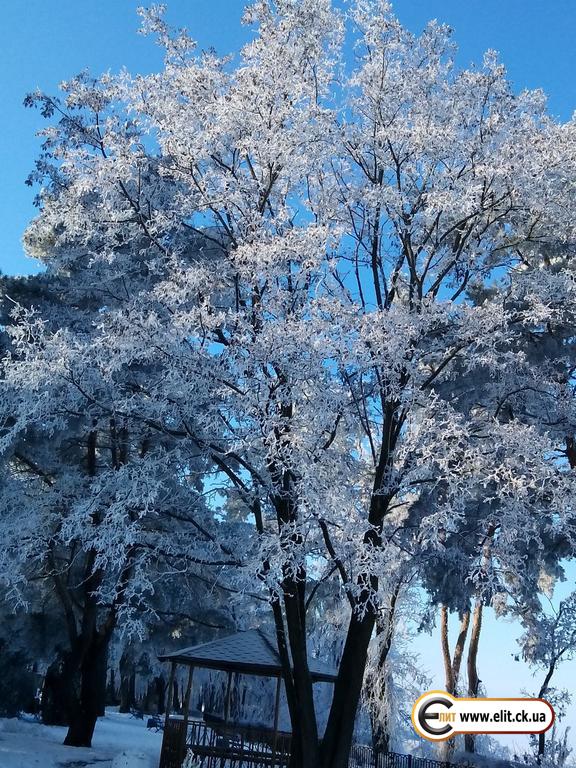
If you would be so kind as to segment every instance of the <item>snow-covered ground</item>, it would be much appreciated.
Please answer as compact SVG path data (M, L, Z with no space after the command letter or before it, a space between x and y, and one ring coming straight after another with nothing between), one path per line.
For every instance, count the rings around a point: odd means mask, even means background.
M45 726L38 723L15 719L0 719L0 768L158 768L162 734L146 730L146 718L142 721L125 714L120 714L112 708L107 710L106 717L98 719L91 749L62 746L67 728Z
M16 719L0 719L0 768L158 768L162 734L146 730L146 717L142 720L135 719L130 715L120 714L113 708L108 708L105 717L98 720L91 749L77 748L62 746L67 728L45 726L40 723ZM510 768L519 764L476 756L471 763L477 768ZM455 763L460 764L459 757L454 757Z

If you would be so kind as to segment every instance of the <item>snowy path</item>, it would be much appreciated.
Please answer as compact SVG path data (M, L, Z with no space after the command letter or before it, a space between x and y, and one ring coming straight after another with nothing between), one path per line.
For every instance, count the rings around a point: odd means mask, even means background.
M92 749L66 747L62 744L66 731L64 727L49 727L36 723L13 719L0 719L0 768L157 768L161 743L161 734L147 731L145 722L109 709L105 718L98 719Z

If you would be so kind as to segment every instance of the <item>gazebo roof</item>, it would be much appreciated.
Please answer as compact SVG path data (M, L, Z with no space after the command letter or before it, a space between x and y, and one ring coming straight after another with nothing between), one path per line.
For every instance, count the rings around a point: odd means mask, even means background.
M282 676L282 666L275 638L259 629L253 629L234 634L214 641L164 654L158 657L160 661L169 661L197 667L263 676L278 677ZM334 682L337 676L337 671L315 658L309 658L309 667L313 682Z

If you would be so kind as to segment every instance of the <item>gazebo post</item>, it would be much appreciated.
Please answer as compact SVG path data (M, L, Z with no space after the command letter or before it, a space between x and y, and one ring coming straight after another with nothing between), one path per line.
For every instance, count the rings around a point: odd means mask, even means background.
M183 742L182 747L183 757L185 757L187 738L189 715L189 708L191 696L193 678L194 666L190 664L187 685L184 701L183 710Z
M225 724L228 724L230 715L230 705L231 689L232 675L232 671L228 672L227 682L225 702L225 707L224 716Z
M173 689L177 662L172 660L170 671L168 685L168 693L166 705L165 717L160 759L160 768L173 768L174 748L179 754L179 748L178 744L179 734L173 731L173 726L177 725L176 721L170 721L170 716L173 706Z
M165 721L164 725L166 729L168 723L170 714L172 709L173 701L173 686L176 666L176 662L172 661L171 664L167 692L167 697L165 717Z
M278 733L279 719L280 697L282 677L280 674L277 678L275 698L274 717L274 724L273 747L273 756L276 757L277 743Z

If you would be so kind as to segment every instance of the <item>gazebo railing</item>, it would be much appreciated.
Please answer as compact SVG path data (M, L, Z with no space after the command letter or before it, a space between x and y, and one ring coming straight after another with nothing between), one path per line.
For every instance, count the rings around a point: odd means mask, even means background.
M224 764L228 768L258 768L262 767L281 768L288 765L291 748L291 737L286 734L276 733L271 729L259 729L254 727L231 724L212 726L198 721L190 723L188 746L203 768L219 768Z
M221 724L214 726L198 721L191 721L186 726L183 720L170 718L167 722L164 731L160 768L181 768L187 749L191 751L201 768L284 768L288 765L291 749L291 738L289 734L275 732L271 729L261 729L250 726L241 726L233 724Z

